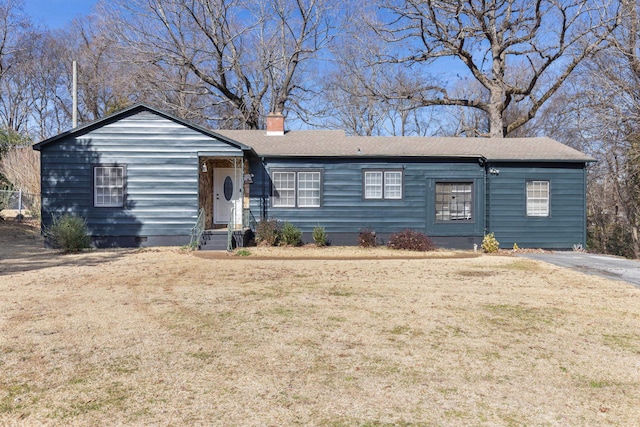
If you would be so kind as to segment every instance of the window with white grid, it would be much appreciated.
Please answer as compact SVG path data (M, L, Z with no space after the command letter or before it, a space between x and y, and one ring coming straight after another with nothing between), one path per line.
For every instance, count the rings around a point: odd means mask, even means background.
M320 184L321 176L320 172L298 172L297 175L298 181L297 185L298 191L298 207L320 207Z
M273 207L295 207L295 172L287 172L275 171L272 173L273 193Z
M364 171L363 185L364 195L364 199L402 199L403 191L403 175L402 171Z
M383 191L383 173L380 171L365 171L364 174L364 185L365 199L382 199Z
M124 207L125 168L122 166L96 166L94 169L94 207Z
M384 171L384 199L402 199L402 171Z
M321 207L321 202L322 175L321 171L307 170L293 171L275 170L271 172L272 188L272 205L275 207Z
M527 181L526 186L526 202L527 216L545 217L549 215L549 199L550 201L549 192L549 181Z

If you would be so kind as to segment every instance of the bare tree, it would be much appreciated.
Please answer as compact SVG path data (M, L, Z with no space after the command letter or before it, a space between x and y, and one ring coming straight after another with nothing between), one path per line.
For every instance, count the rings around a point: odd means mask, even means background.
M631 257L640 257L640 65L639 55L640 39L637 32L638 22L637 15L639 4L634 0L621 1L620 26L609 36L607 49L601 51L580 66L564 87L549 104L537 121L545 133L588 153L599 161L589 167L587 193L589 244L591 248L604 252Z
M29 33L32 29L31 23L22 11L22 2L18 0L0 0L0 126L12 132L26 132L28 112L28 101L22 92L26 83L22 68L24 62L28 61L31 51L29 47L30 41Z
M213 0L120 0L114 3L104 3L103 9L119 42L126 46L139 63L153 64L166 69L187 69L192 76L186 76L182 70L172 72L181 79L178 85L187 83L198 94L205 92L214 111L232 112L236 121L235 125L258 129L265 111L285 111L291 98L307 84L301 75L305 70L303 64L314 58L331 40L336 30L331 2L327 0L271 0L267 1ZM223 124L229 124L228 117L208 117Z
M383 94L388 98L399 97L416 98L423 106L457 106L479 110L488 117L488 136L501 137L510 134L533 118L540 109L584 60L605 47L605 42L618 25L618 15L614 5L588 0L400 0L387 0L382 5L385 12L372 26L383 39L398 46L401 53L380 57L381 61L392 64L437 64L462 65L466 75L479 83L487 96L452 96L450 92L451 82L443 82L436 88L431 83L418 87L410 94ZM518 103L520 114L510 121L507 116L507 110ZM512 72L514 67L527 72Z
M40 161L39 152L32 150L30 146L26 145L15 146L8 151L0 160L0 175L4 175L14 188L20 190L29 194L33 204L32 209L39 213L40 177Z

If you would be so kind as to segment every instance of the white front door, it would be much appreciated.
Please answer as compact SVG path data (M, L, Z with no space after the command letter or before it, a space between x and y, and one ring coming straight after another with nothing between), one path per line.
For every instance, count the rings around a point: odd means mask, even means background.
M235 205L235 226L241 226L242 212L242 189L241 170L232 168L214 168L213 198L214 220L214 224L227 224L230 222L232 209Z

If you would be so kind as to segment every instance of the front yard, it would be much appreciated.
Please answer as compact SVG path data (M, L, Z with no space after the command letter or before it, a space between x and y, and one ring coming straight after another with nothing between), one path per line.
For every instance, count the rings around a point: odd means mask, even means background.
M243 257L188 252L177 248L109 251L64 256L41 249L39 237L29 230L0 225L0 424L111 425L115 424L192 425L309 425L340 426L363 425L634 425L640 417L640 288L513 257L440 252L430 255L353 248L251 249L252 255Z

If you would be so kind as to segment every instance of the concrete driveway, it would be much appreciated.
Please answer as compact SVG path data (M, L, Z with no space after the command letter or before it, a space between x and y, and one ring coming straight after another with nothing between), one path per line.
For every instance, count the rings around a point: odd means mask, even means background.
M516 256L547 262L556 265L573 269L584 273L602 276L607 278L625 281L640 288L640 262L636 260L631 260L617 257L574 252L556 252L553 253L520 254Z

